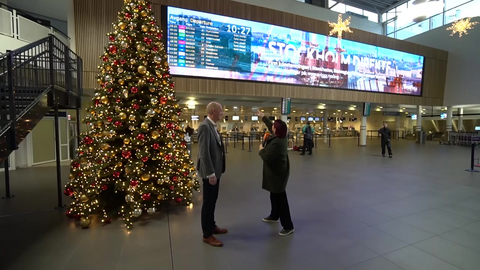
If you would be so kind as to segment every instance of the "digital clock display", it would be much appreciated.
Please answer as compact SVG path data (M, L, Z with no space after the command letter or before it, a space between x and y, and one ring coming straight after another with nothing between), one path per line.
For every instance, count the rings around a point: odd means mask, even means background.
M227 26L226 24L227 32L231 32L234 33L248 36L250 34L251 30L251 28L249 27L233 25L228 24Z
M413 95L421 95L423 76L424 57L417 55L376 46L303 31L269 24L168 6L163 9L165 21L161 24L166 28L168 60L171 75L267 82L367 91Z

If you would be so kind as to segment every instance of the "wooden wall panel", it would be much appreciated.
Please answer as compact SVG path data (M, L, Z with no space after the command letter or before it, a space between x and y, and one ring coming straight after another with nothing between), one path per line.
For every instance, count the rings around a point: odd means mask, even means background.
M401 104L436 105L443 105L448 52L359 30L353 29L353 34L345 34L345 38L351 40L421 55L425 56L425 67L423 97L418 97L375 93L369 92L276 84L260 83L220 80L176 77L176 91L180 92L210 94L239 95L301 98L310 99ZM99 56L103 54L104 48L108 43L107 33L113 30L112 23L117 22L117 14L122 8L123 0L74 0L76 40L77 53L83 58L84 68L84 87L90 89L96 88L97 67L101 62ZM161 23L161 5L168 5L244 19L263 22L326 35L329 31L329 23L288 13L226 0L151 0L157 22Z

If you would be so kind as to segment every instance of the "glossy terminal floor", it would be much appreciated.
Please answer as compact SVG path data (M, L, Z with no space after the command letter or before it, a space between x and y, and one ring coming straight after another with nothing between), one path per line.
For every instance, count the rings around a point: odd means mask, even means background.
M219 237L226 245L222 248L213 248L202 243L200 225L200 202L192 209L177 207L136 223L135 228L129 232L124 229L121 219L106 227L96 223L88 230L78 229L61 211L53 210L56 203L54 166L12 171L12 190L16 197L9 200L0 200L0 270L110 269L217 270L350 269L354 270L447 269L480 269L480 174L465 172L469 164L470 149L456 146L443 146L431 142L422 146L405 140L393 141L394 159L382 158L380 154L379 141L375 139L368 140L368 147L358 147L356 138L346 139L333 139L331 149L320 143L313 156L299 156L298 151L290 154L292 172L287 191L296 232L289 237L279 237L279 224L265 224L260 219L269 214L269 194L261 189L261 173L262 163L257 153L258 143L252 152L229 146L227 171L222 180L216 214L219 225L230 230L229 234ZM64 180L68 174L68 168L64 167ZM202 201L200 192L195 201ZM4 194L2 178L0 192Z

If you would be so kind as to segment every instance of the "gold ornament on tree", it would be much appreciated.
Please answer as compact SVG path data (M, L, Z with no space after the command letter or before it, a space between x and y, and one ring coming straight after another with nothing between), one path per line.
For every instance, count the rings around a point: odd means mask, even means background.
M139 66L137 70L138 70L138 73L143 74L145 74L147 72L147 68L144 66Z
M88 228L90 226L91 222L91 220L87 218L82 217L80 220L80 226L83 228Z

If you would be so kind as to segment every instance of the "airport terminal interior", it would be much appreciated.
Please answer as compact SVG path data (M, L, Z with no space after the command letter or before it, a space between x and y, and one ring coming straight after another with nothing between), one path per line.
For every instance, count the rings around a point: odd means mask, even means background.
M480 41L480 0L188 0L0 0L0 270L106 269L225 270L318 270L480 270L480 105L477 45ZM289 161L286 191L294 231L286 236L281 222L266 222L271 210L271 194L263 181L281 181L270 172L283 170L280 151L267 162L264 154L281 140ZM214 149L224 157L225 170L218 184L218 198L214 212L216 225L229 231L213 236L224 244L219 248L202 233L202 220L212 196L207 173L198 159L218 161ZM269 122L287 125L286 137L282 138L279 126L270 131Z

